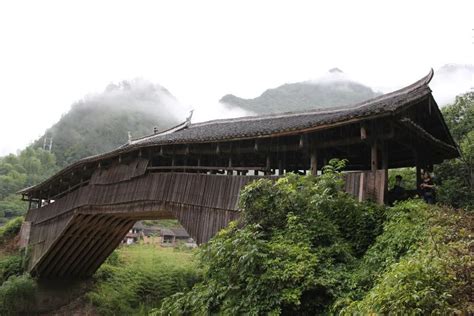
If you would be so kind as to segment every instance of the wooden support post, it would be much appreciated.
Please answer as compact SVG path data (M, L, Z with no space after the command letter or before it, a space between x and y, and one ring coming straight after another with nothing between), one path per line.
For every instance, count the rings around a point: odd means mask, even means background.
M421 175L421 164L419 155L416 149L414 149L415 160L416 170L416 189L419 193L421 182L422 182Z
M366 124L361 124L360 131L360 139L362 140L366 140L368 137L367 127Z
M311 175L316 176L317 176L317 152L316 148L313 147L311 150L310 159L310 167Z
M388 170L389 157L388 156L388 148L386 144L387 143L384 143L382 149L382 169Z
M383 202L387 203L388 189L388 166L389 162L388 151L388 147L386 143L383 143L382 152L382 168L384 171L384 181Z
M360 174L359 184L358 201L361 202L364 200L364 195L366 187L365 174L366 173L362 172Z
M284 172L283 167L283 163L282 159L279 159L278 162L278 175L283 175Z
M298 145L299 149L303 149L305 146L305 139L304 135L300 135L299 143Z
M371 171L374 172L378 169L378 146L376 141L374 141L371 146Z
M266 161L266 166L265 170L266 169L265 173L266 175L270 175L271 173L271 159L270 154L267 154Z
M233 157L229 156L228 163L228 167L231 168L232 166L232 158ZM232 170L227 170L227 175L232 175Z

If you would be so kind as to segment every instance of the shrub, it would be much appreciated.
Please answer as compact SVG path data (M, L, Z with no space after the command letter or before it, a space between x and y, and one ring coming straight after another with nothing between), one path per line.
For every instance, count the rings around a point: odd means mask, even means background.
M36 287L35 281L30 277L26 275L22 275L20 276L12 276L0 286L0 315L17 315L22 312L26 312L32 301Z
M21 255L12 255L4 258L0 260L0 285L4 282L10 277L14 275L21 275L23 272L23 259Z
M407 201L390 210L383 234L378 237L375 243L368 251L353 274L354 283L351 293L338 300L332 310L345 314L437 314L472 313L471 297L472 291L472 254L470 248L472 244L472 217L465 214L461 215L452 210L427 205L419 201Z
M438 314L450 314L454 312L450 305L449 301L452 296L450 292L452 285L452 279L447 273L442 259L431 254L429 250L418 251L415 255L405 257L390 267L387 272L383 274L374 287L366 294L362 300L353 304L348 308L344 310L344 313L353 314L357 312L365 314L387 314L394 312L407 315L433 313Z
M153 315L170 315L239 314L254 315L265 314L302 315L325 314L447 314L472 311L471 297L472 291L472 217L468 214L459 214L451 210L427 204L419 200L400 202L392 208L384 209L366 202L360 203L341 191L339 173L330 169L320 177L289 175L276 181L260 180L249 185L242 191L240 203L243 213L240 222L233 223L200 248L198 257L204 269L204 279L189 291L177 293L163 300L162 308L154 310Z
M0 227L0 244L4 243L14 237L20 232L21 226L23 222L23 217L18 217L8 221L4 226Z
M196 285L188 293L179 293L165 299L161 308L156 314L172 315L185 314L310 314L325 313L333 301L347 290L350 268L372 243L381 230L384 210L368 203L359 203L341 190L342 181L336 164L325 169L323 175L318 177L289 174L275 182L263 179L250 184L243 189L240 200L242 212L242 222L232 224L200 249L199 258L205 270L204 281Z
M94 276L96 283L95 288L87 294L87 298L96 306L101 315L119 315L146 314L151 308L159 306L162 299L175 293L189 289L200 279L200 272L191 261L191 254L178 253L172 249L153 248L152 246L136 245L117 250L101 267Z

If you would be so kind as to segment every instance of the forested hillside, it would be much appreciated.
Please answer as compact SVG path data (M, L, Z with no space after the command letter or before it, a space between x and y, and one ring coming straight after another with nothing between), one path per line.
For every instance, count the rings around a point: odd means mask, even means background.
M11 218L24 215L27 207L26 202L21 201L21 197L15 193L21 189L38 183L50 176L59 169L57 165L55 155L42 149L36 149L29 147L16 155L12 154L4 157L0 157L0 225L4 222Z
M44 135L34 143L34 147L48 148L52 137L52 152L56 156L58 165L62 167L84 157L109 151L127 142L129 131L133 138L151 134L155 126L161 130L169 127L184 119L187 113L172 94L160 85L137 79L109 85L102 93L89 95L72 105L71 109L54 125L46 131Z

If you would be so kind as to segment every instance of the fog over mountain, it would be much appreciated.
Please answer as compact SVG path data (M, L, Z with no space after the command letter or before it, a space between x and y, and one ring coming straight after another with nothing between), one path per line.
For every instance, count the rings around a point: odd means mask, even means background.
M135 79L114 84L110 84L102 93L87 95L81 100L73 104L69 112L62 116L60 120L45 132L45 134L34 143L34 147L44 147L48 148L52 137L52 150L56 155L60 165L64 165L83 157L109 151L127 142L129 131L134 138L152 133L155 126L162 130L172 126L182 120L187 114L189 109L181 105L175 97L165 88L142 79Z
M294 83L288 83L272 89L268 89L258 97L251 99L245 99L229 94L221 98L220 102L231 106L240 108L260 114L308 110L316 108L325 108L337 106L341 106L355 103L369 99L380 94L369 87L352 80L338 68L333 68L324 76L316 80L312 80Z

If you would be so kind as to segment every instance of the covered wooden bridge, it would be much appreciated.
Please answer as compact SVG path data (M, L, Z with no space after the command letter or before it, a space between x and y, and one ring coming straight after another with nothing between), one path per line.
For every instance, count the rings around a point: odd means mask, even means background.
M433 74L432 70L428 75L415 83L397 91L351 106L294 113L220 120L191 124L190 120L172 129L135 140L111 152L83 159L65 168L44 182L19 192L31 203L22 231L23 240L30 252L29 271L41 277L79 277L91 275L117 246L136 221L142 219L177 218L198 243L206 242L219 230L239 216L237 203L240 190L247 183L260 177L277 177L287 172L318 174L318 170L332 158L347 158L346 190L361 199L372 199L383 204L387 183L387 169L392 168L416 166L418 170L460 155L428 86Z

